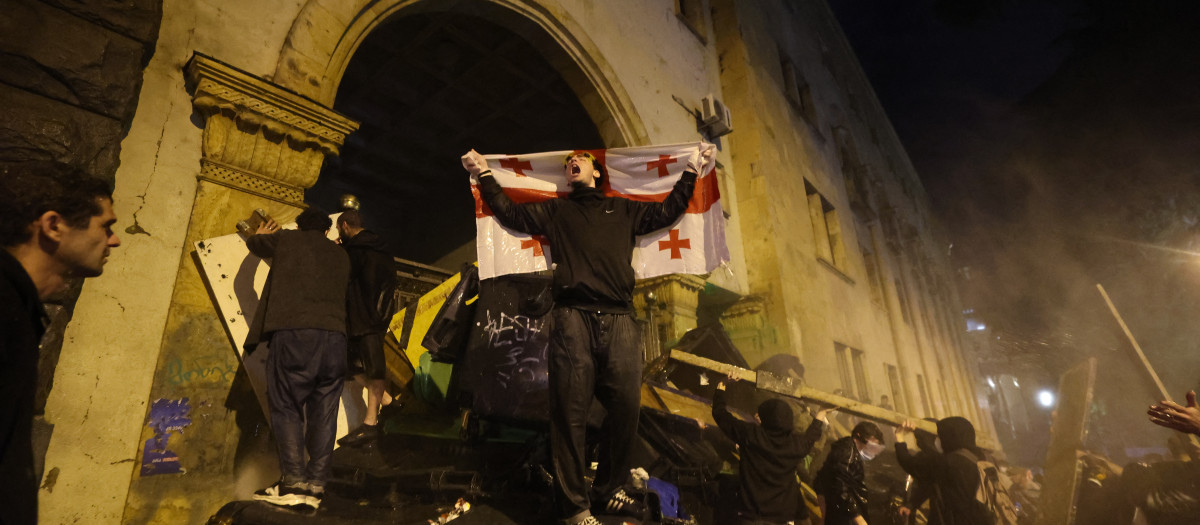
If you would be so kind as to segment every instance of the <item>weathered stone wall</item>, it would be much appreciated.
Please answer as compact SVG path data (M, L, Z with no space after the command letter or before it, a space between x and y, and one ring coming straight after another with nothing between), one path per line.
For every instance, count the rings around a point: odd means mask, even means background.
M0 162L55 160L77 166L95 176L112 181L119 165L121 142L133 119L144 69L155 47L161 15L161 0L131 0L118 5L100 0L16 0L6 3L0 13L0 108ZM82 283L77 281L70 292L46 303L52 322L42 343L36 411L42 412L51 391L64 340L64 330L72 317ZM35 454L39 470L54 427L41 416L35 422Z
M300 4L281 2L213 2L164 2L162 28L137 98L137 111L120 148L121 164L115 175L114 203L121 229L137 225L138 234L126 233L101 278L88 280L76 306L46 409L47 419L56 426L46 457L47 474L39 498L43 523L122 523L132 478L137 475L149 402L155 394L170 396L178 391L151 392L156 379L170 385L176 357L184 367L200 366L218 341L228 350L223 328L214 321L167 319L173 303L185 314L198 300L175 301L175 295L197 292L208 298L191 259L189 228L200 191L203 120L197 116L184 80L184 66L196 51L220 55L262 75L270 72ZM223 388L198 381L191 400L197 425L184 433L204 427L212 432L194 433L207 439L190 442L188 461L202 472L220 470L232 481L232 458L240 436L233 421L239 414L226 408L230 376L222 373ZM151 493L147 495L160 498L151 509L140 503L130 517L135 522L183 523L211 508L212 502L195 500L187 492ZM218 210L205 209L199 216L240 214L261 203L204 198ZM234 493L233 481L211 483L209 489L229 499ZM226 367L237 359L229 354L208 368ZM190 348L194 355L163 352L163 348ZM163 475L177 478L188 488L186 475ZM218 228L205 226L196 233L208 234Z

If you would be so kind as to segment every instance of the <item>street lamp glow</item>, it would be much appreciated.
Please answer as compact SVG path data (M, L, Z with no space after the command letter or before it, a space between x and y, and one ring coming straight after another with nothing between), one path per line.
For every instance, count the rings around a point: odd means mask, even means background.
M1051 392L1047 390L1043 390L1037 393L1037 400L1040 405L1045 408L1049 408L1054 406L1055 402L1055 395Z

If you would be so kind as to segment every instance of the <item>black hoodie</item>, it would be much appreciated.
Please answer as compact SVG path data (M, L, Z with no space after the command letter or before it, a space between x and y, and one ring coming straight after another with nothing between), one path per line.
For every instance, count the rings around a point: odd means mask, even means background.
M390 320L384 312L386 301L381 301L381 296L392 292L396 284L396 274L394 260L386 251L384 242L379 235L369 230L364 229L354 236L342 242L350 260L350 271L349 284L346 296L347 306L347 334L352 337L375 333L382 333L387 330Z
M795 432L790 408L783 401L772 399L763 403L759 410L763 425L758 425L736 419L726 408L725 390L717 390L713 398L712 414L720 429L740 447L739 481L741 489L739 510L746 518L777 522L786 522L805 518L807 513L796 477L797 467L810 452L815 442L821 438L823 423L814 419L803 435Z
M976 496L980 484L979 471L975 461L986 459L975 443L975 430L969 421L960 417L950 417L938 421L938 435L942 445L942 453L925 450L915 456L909 452L905 443L897 441L896 448L897 459L902 468L916 479L932 481L929 491L931 503L931 515L929 521L930 525L990 525L990 519L977 503Z
M482 196L498 221L504 226L527 234L544 235L548 238L554 264L553 293L557 305L611 313L631 313L635 276L631 263L636 237L670 226L685 212L692 195L697 175L686 171L663 202L641 202L618 197L608 197L599 189L584 187L575 188L568 198L557 198L537 203L515 204L490 174L478 177Z

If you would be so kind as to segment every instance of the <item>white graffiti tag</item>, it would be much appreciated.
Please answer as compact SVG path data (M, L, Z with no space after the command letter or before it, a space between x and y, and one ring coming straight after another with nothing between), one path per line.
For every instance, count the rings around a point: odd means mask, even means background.
M487 310L487 323L484 329L489 338L489 345L493 347L505 346L529 341L542 331L547 321L540 319L535 319L522 315L511 316L502 312L498 312L498 317L494 317L492 311Z

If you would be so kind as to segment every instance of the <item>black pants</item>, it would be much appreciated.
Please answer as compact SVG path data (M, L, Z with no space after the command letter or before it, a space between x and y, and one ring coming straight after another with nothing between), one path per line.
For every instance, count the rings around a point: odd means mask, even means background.
M337 417L346 368L346 338L343 333L316 329L279 330L272 333L267 360L268 396L272 429L277 443L282 482L286 485L309 484L315 488L323 488L331 473L331 457L336 433ZM303 461L306 448L309 456L308 462Z
M548 348L550 392L550 444L559 494L561 517L574 517L591 506L585 475L587 471L586 436L588 414L593 398L597 398L607 411L602 440L599 447L599 464L593 491L605 497L620 488L630 477L632 447L635 443L640 406L640 391L643 362L639 329L629 314L605 314L560 306L552 312L553 327Z
M385 333L373 333L348 338L348 350L349 376L364 374L368 380L381 380L386 378L386 366L384 350Z

